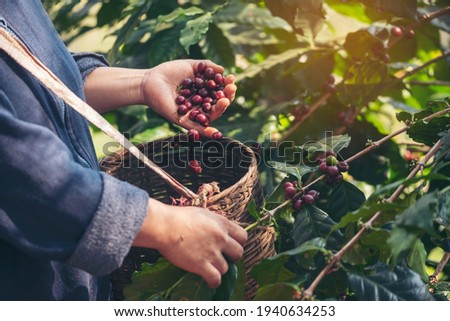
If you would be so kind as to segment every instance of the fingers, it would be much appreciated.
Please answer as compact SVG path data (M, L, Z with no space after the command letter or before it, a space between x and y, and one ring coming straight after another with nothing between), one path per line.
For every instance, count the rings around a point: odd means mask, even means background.
M203 60L207 65L209 67L213 68L213 70L217 73L222 73L224 72L224 68L221 66L216 64L210 60ZM201 61L197 62L196 68L197 70L198 63Z

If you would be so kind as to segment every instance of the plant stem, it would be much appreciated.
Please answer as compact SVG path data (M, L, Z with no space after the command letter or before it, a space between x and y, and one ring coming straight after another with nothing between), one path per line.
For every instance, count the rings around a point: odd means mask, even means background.
M439 10L429 14L425 15L422 16L419 21L414 23L407 27L407 28L412 29L419 27L421 25L434 19L444 15L450 12L450 5ZM393 47L401 39L405 37L405 35L400 36L402 37L397 37L393 38L388 47L389 48Z
M431 20L446 14L450 12L450 6L449 6L442 8L442 9L432 13L422 16L420 20L420 23L427 22Z
M436 268L434 272L429 278L431 284L437 284L439 281L438 276L443 270L450 258L450 254L449 252L445 252L439 264Z
M327 100L331 95L331 93L325 93L312 105L308 111L308 113L304 115L303 116L301 120L297 122L288 129L278 141L278 142L282 142L294 132L304 121L306 119L312 115L321 105L327 101Z
M374 214L348 242L334 255L332 259L328 264L319 274L310 285L303 293L303 299L311 298L316 288L323 279L334 267L342 258L344 254L348 252L357 242L362 236L366 230L370 229L375 222L383 213L382 211L379 211ZM443 145L442 140L439 140L422 159L414 168L410 173L405 180L413 178L437 152ZM404 190L406 186L402 184L397 188L394 192L386 201L390 203L396 200Z
M405 72L405 74L399 78L397 79L401 81L403 80L403 79L412 75L423 69L432 64L438 61L446 58L450 56L450 51L446 51L448 52L445 52L441 55L435 58L428 61L422 65L419 66L409 71Z
M413 124L412 123L402 128L391 134L386 136L379 140L370 144L370 146L361 151L345 160L348 164L349 163L377 148L391 139L396 136L407 131ZM259 221L263 221L269 218L274 216L279 210L289 204L292 200L290 199L285 201L276 207L268 211ZM450 107L449 107L438 112L432 114L422 119L422 121L427 122L436 117L441 116L445 114L450 113ZM326 175L321 175L314 180L303 187L302 190L306 190L326 177ZM292 198L294 199L302 195L304 191L300 191ZM433 148L428 151L428 154L433 151ZM422 162L419 162L418 165L422 164ZM416 171L413 176L418 173Z

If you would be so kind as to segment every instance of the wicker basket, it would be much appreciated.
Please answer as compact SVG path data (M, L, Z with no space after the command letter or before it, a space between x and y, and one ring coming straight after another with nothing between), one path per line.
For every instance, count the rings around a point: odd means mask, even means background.
M224 138L219 141L210 141L202 140L194 143L188 142L186 135L179 135L137 146L140 150L154 162L172 176L179 182L193 191L197 191L198 187L205 183L218 182L221 192L208 199L208 205L219 209L225 213L226 217L243 225L253 223L254 219L246 210L251 199L255 200L258 206L262 201L262 192L257 169L256 158L251 149L237 141ZM102 170L119 179L130 183L147 191L151 197L168 204L172 203L171 197L178 198L177 193L155 173L147 168L134 157L130 157L129 151L121 151L107 157L100 164ZM246 286L246 298L251 300L257 289L257 285L250 275L250 269L264 258L274 255L275 251L274 247L275 233L273 227L260 227L249 232L249 237L244 249L244 263L247 275ZM128 254L121 267L111 275L113 290L113 300L123 300L123 287L130 282L131 274L138 269L143 262L155 262L160 255L155 250L133 247ZM187 167L187 163L194 158L202 163L202 173L198 175Z

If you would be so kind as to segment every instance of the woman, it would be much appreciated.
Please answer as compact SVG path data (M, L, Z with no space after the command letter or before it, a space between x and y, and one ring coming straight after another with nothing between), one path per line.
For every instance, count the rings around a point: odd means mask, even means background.
M119 266L132 245L157 249L169 260L179 267L202 276L210 287L217 287L228 268L225 256L237 261L242 255L247 235L243 229L224 218L201 208L169 206L150 198L145 191L100 172L86 121L0 50L0 300L104 300L110 298L110 286L107 275ZM0 0L0 26L15 36L75 93L101 112L132 104L146 104L172 122L178 121L175 102L175 87L186 77L192 75L198 61L184 60L168 62L147 70L136 70L109 67L103 57L90 53L70 54L58 35L39 1ZM236 89L232 77L227 77L225 92L227 97L220 100L211 115L212 121L220 116L234 97ZM210 128L206 131L198 124L187 120L182 126L198 129L203 135L211 135L216 131ZM216 72L223 72L223 68L207 61Z

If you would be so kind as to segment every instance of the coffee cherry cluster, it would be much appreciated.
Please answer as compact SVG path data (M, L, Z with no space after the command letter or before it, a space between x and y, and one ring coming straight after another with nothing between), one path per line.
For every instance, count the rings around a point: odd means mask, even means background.
M375 57L376 58L381 61L385 63L388 63L390 59L390 55L387 53L387 49L383 43L384 42L377 42L372 48L372 52Z
M293 182L286 182L284 185L285 199L292 199L292 207L294 211L298 212L302 209L304 205L312 205L315 201L319 199L319 192L315 190L311 190L304 194L299 197L294 197L298 191L297 186L298 188L298 180Z
M347 172L350 166L344 161L337 161L336 154L332 151L327 151L324 156L319 158L320 163L319 168L327 177L325 182L331 186L337 183L342 182L343 178L342 172Z
M336 92L335 79L334 75L332 74L328 74L325 81L322 86L324 92L329 93L331 94Z
M178 95L175 100L178 107L177 111L178 115L183 116L189 113L189 118L190 120L198 123L204 127L208 127L210 122L208 115L216 104L219 99L226 98L224 90L225 80L223 74L214 72L212 68L207 66L205 62L199 62L193 78L186 78L178 87Z

